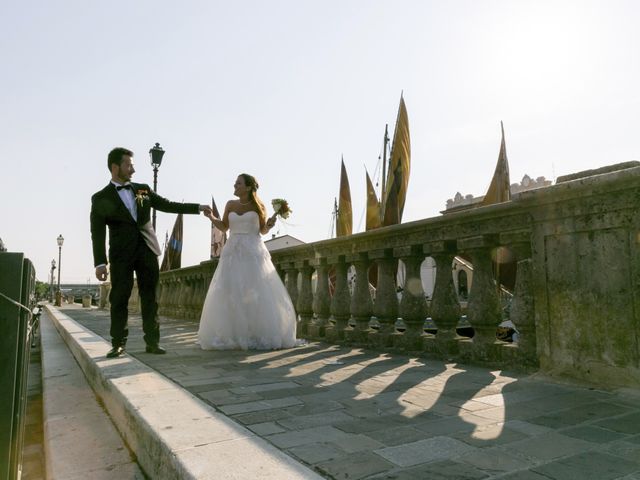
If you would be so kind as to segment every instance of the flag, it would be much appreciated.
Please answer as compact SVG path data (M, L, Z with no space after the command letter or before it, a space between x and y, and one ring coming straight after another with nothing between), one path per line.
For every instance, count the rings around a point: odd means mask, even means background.
M407 192L410 172L411 158L410 136L409 129L408 116L403 96L401 95L394 135L392 146L389 169L386 184L387 191L383 193L384 197L383 200L384 216L383 225L386 226L401 223ZM393 211L389 213L389 218L395 221L392 223L387 223L387 207L390 203Z
M352 234L352 209L350 187L344 162L342 159L341 171L339 200L338 213L338 217L336 220L336 236L339 237Z
M365 231L369 231L381 227L380 205L368 172L366 172L367 207L366 216L366 226Z
M510 181L509 170L503 124L501 123L502 137L498 160L492 180L487 192L482 202L482 205L488 205L505 202L511 200L510 189Z
M183 214L178 214L178 215L173 228L172 233L166 246L164 255L160 270L160 271L164 271L182 268L181 267L181 256L183 236Z
M211 229L211 243L210 258L214 258L219 257L221 253L227 238L226 232L219 230L212 222ZM212 195L212 206L213 214L220 219L220 215Z

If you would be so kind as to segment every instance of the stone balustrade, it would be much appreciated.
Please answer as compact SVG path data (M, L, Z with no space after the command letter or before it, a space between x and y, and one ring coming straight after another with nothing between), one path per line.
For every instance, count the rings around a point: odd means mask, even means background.
M517 200L275 251L271 258L283 279L299 315L298 336L379 348L390 348L459 361L488 363L500 366L540 368L550 374L566 375L606 384L639 385L640 291L640 166L610 173L584 178L522 193ZM206 261L200 265L162 273L159 288L160 314L197 320L217 261ZM509 316L519 331L519 341L513 344L497 341L494 333L503 316L493 271L496 248L508 249L517 262L516 278ZM456 331L461 312L450 269L456 254L470 259L474 267L466 317L475 332L473 338L459 337ZM428 306L420 277L420 266L426 257L432 257L437 267L434 292ZM396 290L396 275L399 260L405 265L405 284L400 300ZM378 286L372 294L368 271L375 265ZM436 334L425 333L424 324L428 314L437 328ZM353 266L356 280L350 290L347 271ZM335 278L333 296L329 287L330 275ZM311 278L316 275L315 291Z

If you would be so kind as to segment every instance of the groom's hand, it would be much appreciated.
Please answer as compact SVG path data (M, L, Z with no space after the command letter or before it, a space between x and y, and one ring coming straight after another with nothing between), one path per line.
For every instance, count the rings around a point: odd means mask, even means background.
M213 212L212 208L210 206L206 205L200 205L199 210L204 213L205 216L209 217Z
M97 267L96 266L95 272L96 278L100 281L106 281L108 276L108 273L106 265L101 265Z

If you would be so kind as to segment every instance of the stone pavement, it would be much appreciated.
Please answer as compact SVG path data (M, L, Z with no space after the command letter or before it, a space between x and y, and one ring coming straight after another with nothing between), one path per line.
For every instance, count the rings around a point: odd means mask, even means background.
M315 343L293 349L267 352L203 351L195 344L197 322L161 318L162 345L168 349L167 356L145 354L139 315L130 318L129 353L289 455L328 478L343 479L547 479L640 480L640 390L608 392L582 386L554 383L537 377L380 352ZM110 319L106 311L68 306L62 312L107 339Z

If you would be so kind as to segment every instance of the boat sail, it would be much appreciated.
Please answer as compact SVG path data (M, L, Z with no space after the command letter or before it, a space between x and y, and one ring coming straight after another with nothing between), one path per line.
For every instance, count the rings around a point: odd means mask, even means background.
M409 124L407 111L403 96L401 94L391 151L387 162L387 146L389 141L388 126L385 127L382 169L382 186L379 204L375 195L375 190L371 196L373 188L367 173L367 231L382 226L387 226L401 223L407 194L411 163L411 153ZM369 221L374 215L378 215L379 222Z

